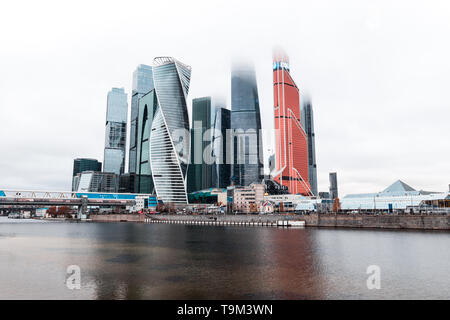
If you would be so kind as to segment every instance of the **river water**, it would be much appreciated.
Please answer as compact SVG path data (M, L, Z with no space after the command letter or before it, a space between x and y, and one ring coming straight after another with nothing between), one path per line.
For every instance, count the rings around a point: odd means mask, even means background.
M389 231L375 230L305 228L301 229L283 229L271 227L247 227L122 223L77 223L12 220L0 216L0 299L450 299L450 232ZM73 264L80 268L81 289L68 289L67 279L73 279L66 269ZM368 289L367 280L373 274L367 274L367 268L372 265L379 266L380 289Z

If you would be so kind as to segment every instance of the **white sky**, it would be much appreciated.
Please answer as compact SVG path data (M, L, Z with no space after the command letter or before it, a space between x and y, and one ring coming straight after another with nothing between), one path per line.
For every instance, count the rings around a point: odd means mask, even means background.
M328 191L328 172L338 171L339 194L380 191L399 178L417 189L446 191L450 182L449 160L450 156L449 128L450 108L450 2L444 1L272 1L46 1L1 1L0 15L0 188L70 190L73 159L77 157L93 157L103 162L104 132L107 92L113 87L124 87L130 98L132 73L139 63L150 64L155 56L170 55L192 66L190 98L217 94L230 97L230 60L237 55L251 57L255 62L264 128L273 129L272 62L272 46L281 45L290 56L292 75L303 93L307 93L312 97L315 120L319 191ZM264 146L265 151L271 146L268 140Z

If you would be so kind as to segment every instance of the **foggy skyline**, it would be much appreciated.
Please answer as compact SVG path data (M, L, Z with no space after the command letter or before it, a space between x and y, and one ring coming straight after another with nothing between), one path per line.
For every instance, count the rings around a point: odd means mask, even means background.
M263 128L271 131L274 126L273 111L272 48L281 46L289 56L291 73L303 96L311 97L314 114L318 184L318 191L329 191L328 172L337 172L339 195L380 191L399 178L418 190L447 191L450 180L448 161L450 154L449 129L450 105L450 46L447 39L450 31L450 4L445 1L426 2L422 1L381 1L374 3L367 1L276 1L241 2L237 1L169 1L150 3L143 1L78 1L71 4L54 1L0 3L0 46L0 111L1 127L0 189L34 189L71 190L73 159L79 157L94 158L103 162L107 93L113 87L125 88L130 109L132 73L139 64L151 65L155 56L171 56L192 67L191 87L188 97L188 109L191 113L192 99L205 96L226 96L226 106L230 109L231 61L237 56L251 60L255 65ZM267 168L268 149L273 147L273 139L264 141L265 163Z

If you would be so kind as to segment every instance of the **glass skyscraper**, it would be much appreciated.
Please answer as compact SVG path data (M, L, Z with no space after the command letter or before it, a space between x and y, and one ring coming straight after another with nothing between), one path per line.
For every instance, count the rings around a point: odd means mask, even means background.
M192 192L201 190L212 187L212 172L213 166L204 156L204 151L209 155L212 151L211 147L207 150L208 146L212 144L212 121L213 107L211 97L203 97L201 98L192 99L192 114L191 137L191 161L188 170L187 191ZM209 137L205 137L205 135L209 135Z
M106 128L105 139L104 162L103 171L113 173L119 175L124 173L126 140L127 114L128 105L127 102L127 95L123 88L114 88L108 93L107 102Z
M329 178L330 184L329 191L330 197L331 199L335 199L338 198L338 189L337 178L337 174L336 172L332 172L330 173L329 174Z
M135 187L135 193L145 193L150 194L154 192L154 187L150 162L149 143L150 145L150 136L153 119L158 105L155 90L152 90L139 99L139 105L137 127L137 153Z
M140 64L136 69L133 74L131 105L130 130L129 164L129 173L136 173L137 157L137 142L138 134L137 129L138 125L139 99L153 89L154 89L152 67L144 64Z
M241 64L235 62L232 67L231 78L231 126L233 130L233 149L232 182L237 185L245 186L262 181L264 174L264 167L262 155L263 150L262 145L262 138L260 135L261 125L260 110L256 78L254 67L248 64Z
M216 107L214 121L213 125L214 129L213 138L213 155L216 159L213 168L212 181L215 188L227 188L231 183L230 179L231 177L231 166L229 158L231 154L229 144L230 140L228 136L231 128L231 110L220 107Z
M303 127L307 136L308 150L308 165L309 181L312 193L317 196L318 195L317 176L317 168L315 150L315 134L314 127L313 110L311 102L309 99L306 99L304 103L301 111L302 121Z
M158 105L153 118L150 137L150 161L154 185L157 196L165 203L187 203L186 178L190 154L190 145L189 122L186 102L190 83L191 67L182 63L171 57L159 57L154 59L153 72L155 91Z

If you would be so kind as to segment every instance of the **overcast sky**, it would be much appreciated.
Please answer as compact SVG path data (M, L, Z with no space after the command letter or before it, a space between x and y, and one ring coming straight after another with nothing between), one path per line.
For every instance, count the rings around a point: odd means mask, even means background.
M130 100L132 73L138 64L151 64L155 56L170 55L193 67L189 99L209 95L224 95L230 103L230 62L235 55L251 57L255 63L261 107L263 128L273 129L272 46L282 46L290 57L291 73L302 93L311 96L315 115L316 145L319 191L328 191L328 172L337 170L340 196L350 193L380 191L399 178L417 189L446 191L450 182L450 141L449 137L450 97L450 1L438 1L245 1L24 1L1 1L0 9L0 188L70 190L73 161L75 157L91 157L103 160L107 92L113 87L124 87ZM264 151L271 147L271 141L265 141Z

